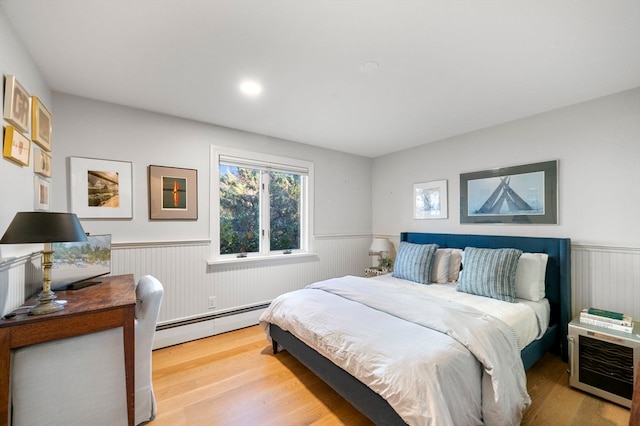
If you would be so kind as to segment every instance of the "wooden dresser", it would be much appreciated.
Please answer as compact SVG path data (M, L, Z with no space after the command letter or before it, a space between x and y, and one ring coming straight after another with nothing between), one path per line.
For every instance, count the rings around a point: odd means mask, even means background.
M10 424L9 413L11 350L25 346L123 326L123 332L127 406L129 425L133 426L135 419L134 387L135 335L134 324L136 297L133 274L113 276L103 277L100 284L78 290L60 291L56 292L57 300L68 300L64 310L44 315L33 316L22 313L10 319L0 319L0 426ZM30 300L25 305L34 305L36 300Z

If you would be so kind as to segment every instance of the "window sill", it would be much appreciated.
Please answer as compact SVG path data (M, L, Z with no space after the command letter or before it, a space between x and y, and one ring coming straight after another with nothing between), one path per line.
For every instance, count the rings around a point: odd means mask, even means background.
M293 253L291 254L282 254L266 256L250 256L242 258L223 258L208 260L207 265L214 268L227 268L237 266L237 267L249 265L264 264L284 264L319 261L318 253Z

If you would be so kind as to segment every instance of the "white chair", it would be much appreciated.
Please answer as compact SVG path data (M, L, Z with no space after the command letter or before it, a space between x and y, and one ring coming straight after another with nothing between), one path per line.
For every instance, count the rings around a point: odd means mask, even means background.
M126 391L123 352L122 327L109 330L25 347L15 351L12 358L11 398L12 402L12 424L16 426L29 425L101 425L110 426L127 424ZM135 423L140 424L154 419L157 409L152 384L151 350L163 292L162 284L154 277L148 275L140 279L136 287L135 354Z

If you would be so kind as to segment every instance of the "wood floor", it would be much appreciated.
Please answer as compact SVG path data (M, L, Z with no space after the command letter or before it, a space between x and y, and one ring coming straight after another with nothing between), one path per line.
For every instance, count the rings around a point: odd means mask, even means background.
M290 426L299 425L371 425L371 422L286 352L273 355L263 332L259 325L203 339L153 351L153 383L158 405L158 415L150 426L215 425L253 426L258 425ZM533 402L525 414L522 425L613 425L628 426L629 410L568 386L567 365L556 356L547 353L527 374L529 392Z

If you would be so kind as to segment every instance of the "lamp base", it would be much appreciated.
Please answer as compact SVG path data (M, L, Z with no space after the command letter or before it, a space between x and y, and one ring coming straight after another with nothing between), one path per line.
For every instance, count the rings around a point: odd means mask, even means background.
M51 313L59 311L64 309L64 304L53 301L56 297L54 292L50 291L45 293L44 291L39 294L38 301L37 305L30 309L29 315L38 315Z

